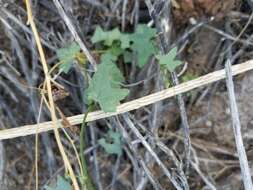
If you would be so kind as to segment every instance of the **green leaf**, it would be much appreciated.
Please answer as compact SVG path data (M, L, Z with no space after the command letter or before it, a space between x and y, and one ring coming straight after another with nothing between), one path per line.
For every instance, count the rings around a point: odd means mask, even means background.
M145 39L151 40L150 39L154 38L154 37L156 33L156 29L152 28L151 28L145 24L139 24L137 27L137 28L134 34L137 35L143 36L144 40Z
M117 132L114 132L111 130L110 129L107 135L108 137L107 139L103 138L99 139L98 143L103 147L108 154L113 154L122 155L122 138L121 134Z
M132 52L126 51L125 50L123 54L124 62L127 63L131 63L132 62L134 57Z
M173 72L177 66L178 68L179 64L180 66L182 62L178 60L174 60L176 59L177 51L177 47L173 48L168 54L164 55L157 55L156 58L157 58L160 65L165 67L165 68L171 72Z
M108 51L113 55L117 57L121 55L122 53L123 55L124 50L119 46L121 45L117 43L113 43L111 47L106 51Z
M45 190L71 190L72 188L69 182L64 179L63 177L59 176L57 178L57 182L55 187L45 186Z
M136 32L130 35L130 39L132 42L131 48L132 50L137 52L138 65L139 67L143 67L147 62L150 56L154 54L155 52L155 47L151 40L155 37L156 31L156 30L147 26L143 24L141 24L137 26Z
M156 48L152 41L155 37L156 31L155 29L151 28L144 24L139 24L137 27L136 31L132 34L121 33L118 28L116 28L110 31L104 31L101 27L97 27L93 36L91 40L92 40L93 43L101 42L105 45L109 47L113 46L114 42L120 42L119 51L122 51L128 49L128 48L137 53L138 66L143 67L147 62L150 56L151 56L156 53ZM113 53L113 54L118 56L122 54L122 52L118 52L114 50L117 47L113 47L114 52L118 53L117 54Z
M120 32L118 28L116 28L110 31L104 31L99 25L96 29L94 34L92 38L91 39L92 43L103 42L104 42L104 45L108 46L112 46L113 42L118 41L121 43L121 47L122 49L126 49L126 48L130 47L130 40L128 36L128 34L124 34Z
M61 63L60 65L60 69L65 73L68 73L69 69L70 69L72 64L75 59L76 55L80 52L80 48L78 44L74 42L72 43L71 43L69 47L58 49L56 53L57 53L57 56Z
M145 41L142 42L144 43L135 43L133 46L133 50L134 50L137 51L137 56L138 64L139 67L143 67L147 62L151 55L153 55L154 51L153 45L149 42ZM136 50L141 50L139 51Z
M92 79L86 93L87 93L88 101L94 100L94 101L98 102L101 108L104 112L114 112L116 111L116 107L119 103L119 101L123 99L128 95L129 91L129 90L121 88L120 84L124 81L124 77L122 75L120 71L117 67L115 63L117 57L112 55L110 52L106 52L108 53L103 54L101 58L101 63L98 65L97 70Z

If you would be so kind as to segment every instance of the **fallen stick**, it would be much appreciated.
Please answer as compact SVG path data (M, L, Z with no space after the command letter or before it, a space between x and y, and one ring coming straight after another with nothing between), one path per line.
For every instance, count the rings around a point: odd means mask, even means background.
M235 95L234 83L231 71L231 61L232 60L228 59L225 66L226 74L226 82L228 93L229 100L231 113L232 124L235 141L236 146L241 170L242 180L243 181L245 190L252 190L253 188L252 180L251 178L251 174L247 157L245 148L243 143L243 139L241 131L241 126L239 113Z
M178 85L140 98L127 102L117 106L117 111L112 113L106 113L102 111L95 111L88 114L86 122L89 122L101 119L131 111L135 110L148 105L152 104L170 97L176 96L176 95L187 92L191 90L223 79L226 77L225 71L223 68L222 70L216 71L205 75L198 78ZM0 130L0 140L14 138L39 133L50 131L54 128L52 121L41 123L38 124L28 125L9 129ZM232 66L232 76L237 75L253 69L253 60L250 60L243 63ZM82 114L72 116L67 118L71 125L76 125L82 123L84 115ZM61 120L58 120L58 128L62 127L61 126Z

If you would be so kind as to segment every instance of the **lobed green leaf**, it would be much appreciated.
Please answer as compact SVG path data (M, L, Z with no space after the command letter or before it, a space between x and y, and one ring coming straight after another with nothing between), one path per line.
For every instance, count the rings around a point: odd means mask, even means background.
M69 73L68 72L70 69L72 64L75 59L76 55L80 52L80 48L78 44L75 42L74 42L70 44L71 45L65 48L61 48L57 50L57 56L61 63L60 65L60 69L65 73Z
M168 71L173 72L176 68L177 67L182 64L182 62L178 60L176 60L177 50L176 46L175 48L172 49L168 54L164 55L157 55L156 58L158 59L158 63L162 66L166 68Z
M122 138L121 134L117 132L113 132L112 130L109 130L108 135L107 133L108 139L103 138L99 139L98 143L103 147L108 154L114 154L121 155L122 153ZM108 141L109 139L109 143Z
M89 101L93 100L94 101L98 102L101 108L104 112L115 112L120 100L124 99L128 94L129 90L121 88L121 84L124 80L124 78L119 70L116 65L115 62L117 58L109 52L106 52L108 53L102 55L101 59L101 63L98 65L97 70L92 79L86 93Z
M99 25L96 29L94 34L92 38L91 39L92 43L104 42L104 45L108 46L112 46L113 42L118 41L122 42L121 43L121 48L124 49L128 48L130 47L130 43L129 36L126 34L121 33L118 28L116 28L110 31L104 31Z
M137 52L137 56L138 64L139 67L143 67L147 62L150 56L154 55L156 50L154 44L153 45L152 40L155 36L156 32L156 30L147 26L143 24L141 24L137 26L136 32L130 35L130 39L132 42L131 49L136 52Z

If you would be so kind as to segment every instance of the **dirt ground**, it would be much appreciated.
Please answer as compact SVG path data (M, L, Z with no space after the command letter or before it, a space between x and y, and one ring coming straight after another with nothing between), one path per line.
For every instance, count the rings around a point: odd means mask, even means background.
M191 145L191 154L189 170L186 175L179 169L184 161L184 141L182 129L182 123L177 98L172 98L128 113L128 117L143 135L161 161L177 180L184 181L179 177L185 175L190 189L197 189L237 190L244 189L240 169L231 120L230 102L225 81L219 81L183 94L190 129ZM183 61L186 68L179 81L183 82L223 68L228 58L234 65L253 58L253 36L252 13L251 4L245 0L172 0L170 7L170 33L171 45L176 44L180 50L179 58ZM43 75L31 30L26 23L26 9L23 1L0 1L0 130L35 123L39 114L40 96L38 91L27 87L38 87L43 81ZM160 189L174 189L173 185L164 172L130 129L125 115L123 115L90 123L86 129L86 147L85 154L88 165L88 170L97 189L144 189L155 189L147 177L147 173L142 164L146 166L160 185ZM144 1L120 0L116 1L102 0L60 0L61 3L89 49L95 49L90 40L97 24L106 30L116 27L131 33L139 22L148 24L151 20L148 9ZM0 141L0 190L26 190L35 189L35 135ZM34 15L45 49L48 62L51 68L57 63L56 50L74 40L72 35L58 11L53 2L48 0L33 1ZM253 173L253 72L249 71L234 77L235 93L240 117L242 134L251 173ZM47 185L55 182L58 175L64 176L64 166L52 132L39 134L39 188L43 189ZM127 100L132 100L162 89L164 85L159 83L159 70L152 60L142 68L136 68L134 64L128 67L121 67L129 84L141 81L146 81L129 87L131 92ZM66 116L72 116L83 112L86 108L82 99L85 86L85 79L78 68L74 66L70 73L60 75L57 81L69 92L69 96L61 100L57 104ZM107 154L98 143L98 139L104 137L109 128L121 133L125 140L123 147L123 154L119 156ZM78 172L78 166L74 152L69 142L62 133L62 140L74 169ZM79 148L79 128L74 131L66 129ZM43 108L42 112L41 121L50 120L49 110ZM159 141L168 148L162 149L159 145ZM161 18L166 9L161 8ZM158 7L160 0L153 3ZM180 67L177 71L178 74L184 68ZM149 80L153 73L158 74ZM163 3L161 7L167 4ZM133 147L129 145L128 140Z

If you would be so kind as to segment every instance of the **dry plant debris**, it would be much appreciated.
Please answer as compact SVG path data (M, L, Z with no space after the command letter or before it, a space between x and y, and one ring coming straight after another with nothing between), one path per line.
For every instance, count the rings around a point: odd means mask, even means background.
M136 189L226 189L230 190L247 189L251 190L252 185L247 170L252 173L252 94L252 61L253 56L252 41L252 1L226 0L173 0L169 1L161 0L118 0L114 1L106 0L53 0L30 1L33 14L28 25L25 2L13 0L0 0L0 139L6 138L0 142L0 190L19 189L73 189L84 188L89 175L91 179L88 189ZM51 108L55 108L55 119L63 119L64 130L60 125L56 124L59 131L58 144L61 143L69 160L69 172L73 168L72 176L66 169L66 157L60 153L54 137L50 132L39 133L36 143L34 135L18 137L22 134L34 134L52 129L51 116L46 99L52 99ZM37 51L38 38L34 39L35 25L46 57ZM109 92L125 90L116 100ZM41 61L50 69L44 75ZM237 129L240 124L244 148ZM233 77L228 63L232 63ZM44 78L51 86L45 87ZM229 78L226 83L221 78ZM245 149L247 155L241 155ZM106 112L98 111L101 107ZM92 108L91 113L86 112Z

